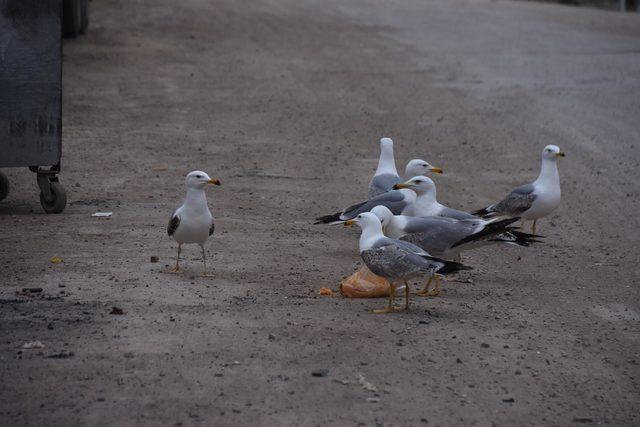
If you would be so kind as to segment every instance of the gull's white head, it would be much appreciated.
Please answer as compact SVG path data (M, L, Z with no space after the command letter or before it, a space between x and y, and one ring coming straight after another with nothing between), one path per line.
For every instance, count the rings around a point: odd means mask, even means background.
M345 226L357 225L364 231L372 231L382 233L382 226L380 221L378 217L374 214L370 212L366 212L358 215L354 218L346 221L344 223Z
M381 223L384 232L386 226L388 226L393 219L394 215L391 210L386 207L387 206L379 205L374 207L370 212L377 216Z
M392 139L387 137L384 137L380 139L380 145L381 149L383 149L388 148L393 149L393 141Z
M561 151L559 147L555 145L547 145L543 150L542 155L542 159L552 160L556 161L558 157L564 157L565 153Z
M219 180L210 178L208 174L202 171L193 171L188 173L185 180L187 188L196 189L201 190L205 188L207 184L221 185Z
M411 177L420 175L424 175L429 172L441 174L444 172L441 168L432 166L431 164L421 159L413 159L407 163L405 170L405 176Z
M433 193L435 194L436 189L435 184L430 178L423 176L415 176L407 181L403 183L399 183L393 186L394 189L401 189L406 188L410 189L414 191L419 195Z

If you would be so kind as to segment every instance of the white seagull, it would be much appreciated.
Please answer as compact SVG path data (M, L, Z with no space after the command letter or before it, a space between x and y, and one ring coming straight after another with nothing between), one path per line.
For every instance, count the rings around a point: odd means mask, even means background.
M526 246L538 241L535 236L517 231L511 224L516 222L519 218L492 218L488 219L478 218L458 220L446 217L412 217L400 215L394 215L386 206L376 206L370 211L380 219L384 235L390 238L409 242L416 245L433 256L447 260L460 260L460 254L464 251L494 244L504 244ZM430 277L423 291L417 295L430 296L438 295L440 287L439 277L435 277L436 282L434 291L429 291L429 285L434 277Z
M431 255L419 247L409 242L393 239L384 236L381 223L377 216L370 212L366 212L358 215L354 218L344 222L345 227L356 224L363 230L359 241L359 251L364 262L373 273L387 279L390 283L389 301L387 308L374 311L378 313L388 313L400 310L393 305L395 294L395 283L401 281L405 283L405 301L404 310L409 309L409 287L407 280L423 275L433 276L437 274L444 275L471 268L458 263L440 259Z
M436 188L435 184L430 178L423 176L416 176L403 183L394 184L394 189L398 190L405 189L413 190L417 195L416 201L407 208L402 214L417 217L426 217L437 216L453 218L457 220L478 218L467 212L462 211L450 208L438 202L436 198ZM397 215L400 213L393 212Z
M389 138L382 138L380 141L380 154L377 169L369 184L368 195L369 199L392 190L394 185L403 181L396 170L393 148L393 141ZM428 172L439 173L443 172L441 168L435 167L429 163L421 159L412 159L407 164L405 168L405 176L407 179L414 176L426 174Z
M205 241L213 234L215 228L213 218L208 206L204 189L209 184L220 185L220 181L209 177L207 173L200 171L193 171L188 173L185 180L187 189L187 193L184 203L172 213L167 229L167 233L178 243L178 253L175 268L169 271L176 272L180 272L179 260L181 251L182 244L195 243L201 247L204 267L203 276L207 276L206 259L204 245Z
M555 145L547 145L542 152L541 169L538 178L532 183L523 185L512 190L502 201L479 210L473 213L486 217L501 216L521 217L522 221L532 220L532 234L536 234L536 221L548 215L559 206L561 199L561 192L559 175L557 165L557 159L566 155Z

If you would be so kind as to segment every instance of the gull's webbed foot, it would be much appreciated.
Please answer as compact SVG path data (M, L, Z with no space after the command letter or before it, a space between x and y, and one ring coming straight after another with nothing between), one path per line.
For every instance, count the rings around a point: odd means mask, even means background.
M374 315L375 314L384 314L398 312L407 310L407 308L405 307L385 307L387 308L373 310Z
M433 280L435 284L434 288L430 290L429 286L432 280L433 279L431 277L425 286L425 288L416 294L419 296L434 297L439 295L440 291L440 281L439 277L436 276L435 280Z
M182 273L183 271L177 264L176 266L168 270L167 269L167 273L171 273L175 274Z
M424 289L416 293L416 295L421 296L430 296L430 292L429 287L432 281L433 281L433 277L430 277L425 285Z

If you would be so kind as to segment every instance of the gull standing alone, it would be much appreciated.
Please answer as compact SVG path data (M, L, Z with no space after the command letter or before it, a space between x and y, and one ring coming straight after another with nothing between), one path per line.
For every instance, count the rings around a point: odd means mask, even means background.
M489 217L498 215L520 217L523 221L532 220L532 234L535 234L537 220L548 215L558 207L561 200L561 190L557 163L557 159L566 155L555 145L547 145L542 152L541 167L539 177L532 183L523 185L514 189L500 202L474 212L477 215Z
M220 181L209 177L205 172L199 171L193 171L188 173L185 180L187 191L186 197L184 203L172 213L167 229L167 233L178 243L178 251L175 268L171 271L176 272L180 272L179 260L181 251L182 244L196 243L201 247L204 269L203 276L207 276L206 262L206 258L204 246L205 241L213 234L215 228L213 218L208 206L204 189L209 184L220 185Z
M346 226L356 224L362 229L359 245L359 251L364 262L373 273L386 279L390 282L389 301L387 308L374 311L378 313L387 313L399 310L392 303L395 296L395 283L402 280L405 285L405 304L402 309L406 310L409 306L409 287L407 280L421 275L448 274L470 268L457 263L444 260L434 257L414 244L399 240L389 238L384 236L381 223L377 216L370 212L366 212L358 215L353 219L345 221Z
M393 147L393 141L389 138L382 138L380 141L380 154L377 169L369 184L368 195L369 199L392 190L394 185L403 181L396 170ZM419 159L413 159L408 162L405 168L405 177L411 177L424 174L428 172L439 173L443 172L441 168L435 167L423 160Z

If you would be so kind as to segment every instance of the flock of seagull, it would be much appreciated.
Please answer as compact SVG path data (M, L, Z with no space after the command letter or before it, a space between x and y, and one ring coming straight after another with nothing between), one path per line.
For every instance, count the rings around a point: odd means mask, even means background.
M429 276L424 289L418 295L436 296L440 288L440 276L471 268L461 264L461 253L467 250L498 244L527 246L537 241L536 221L548 215L559 206L561 197L557 158L565 156L556 145L548 145L543 149L540 174L534 182L515 188L501 201L471 213L447 207L437 201L435 183L426 174L444 172L421 159L412 159L406 166L404 179L399 176L395 164L393 142L390 138L381 138L380 143L380 155L377 169L369 185L368 200L348 207L339 212L317 218L315 224L331 224L358 225L361 229L359 244L360 255L370 271L390 282L388 306L375 313L387 313L409 309L409 287L407 281L420 276ZM172 212L166 231L179 245L175 267L169 272L180 272L180 256L182 244L197 244L201 247L204 269L203 275L207 277L205 242L215 231L214 221L206 200L205 189L209 184L220 185L220 181L201 171L193 171L187 174L185 181L187 191L184 203ZM405 304L401 307L394 306L396 286L404 281ZM533 221L531 233L521 232L525 221ZM519 220L523 221L520 228L512 225ZM433 289L428 288L433 280L435 284Z
M461 253L466 250L497 244L528 246L542 236L536 235L536 225L538 220L548 215L559 206L561 197L557 158L565 156L556 145L548 145L543 149L540 174L534 182L513 189L501 201L471 213L450 208L437 201L435 183L425 173L442 173L442 169L433 166L424 160L416 159L410 161L405 170L405 180L397 173L393 150L393 140L383 137L380 141L380 156L377 169L369 185L369 200L348 207L339 212L317 218L315 224L331 224L358 225L361 229L359 248L362 259L371 272L388 280L390 284L389 300L386 308L374 312L387 313L409 309L409 289L408 280L421 276L429 276L429 280L419 295L437 295L440 288L440 276L471 268L461 264ZM405 304L401 307L394 307L396 284L404 282ZM521 231L525 221L532 221L531 234ZM522 220L520 230L512 224ZM429 286L435 280L435 288L430 291Z

